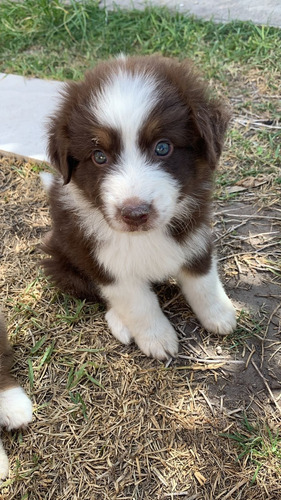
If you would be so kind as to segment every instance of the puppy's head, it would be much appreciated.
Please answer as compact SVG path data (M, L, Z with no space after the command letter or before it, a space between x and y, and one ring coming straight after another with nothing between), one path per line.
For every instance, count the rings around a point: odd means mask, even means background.
M187 62L180 63L175 60L154 56L148 57L121 58L100 64L79 83L70 83L66 86L60 108L51 121L49 139L49 157L63 177L65 183L74 183L95 208L100 209L110 226L119 231L139 231L167 225L178 218L189 215L196 203L210 191L212 172L218 161L229 116L221 104L209 97L206 85Z

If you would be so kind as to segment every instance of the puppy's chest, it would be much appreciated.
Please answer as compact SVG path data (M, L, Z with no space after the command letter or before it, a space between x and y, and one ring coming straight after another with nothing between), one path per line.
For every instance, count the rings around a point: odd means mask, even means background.
M102 242L95 250L95 256L100 264L112 275L117 279L126 279L137 278L142 280L161 281L178 272L179 268L183 265L185 258L183 249L177 242L160 231L139 234L121 233L113 233L112 237L106 241Z

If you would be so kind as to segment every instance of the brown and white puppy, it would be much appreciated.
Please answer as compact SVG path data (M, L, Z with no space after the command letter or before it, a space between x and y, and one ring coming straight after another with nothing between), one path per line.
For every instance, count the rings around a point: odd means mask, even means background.
M13 357L12 349L8 341L7 332L3 316L0 310L0 427L5 427L9 430L25 426L32 421L32 405L24 390L19 385L11 373ZM1 440L0 441L0 479L4 479L8 474L9 466L8 459L3 447Z
M49 132L49 157L59 173L55 178L47 174L43 175L43 181L49 193L53 228L45 244L45 251L52 257L45 260L45 271L61 289L79 297L94 299L101 297L107 304L106 320L114 336L126 345L133 339L144 353L155 358L163 359L177 354L178 344L176 332L160 309L157 298L150 287L154 283L161 282L172 276L176 278L186 299L204 327L211 332L226 335L235 329L235 311L221 284L212 247L210 198L212 193L213 173L221 153L229 115L222 104L210 96L206 85L193 69L191 64L157 56L122 58L102 63L86 75L85 80L66 84L60 106L51 121Z

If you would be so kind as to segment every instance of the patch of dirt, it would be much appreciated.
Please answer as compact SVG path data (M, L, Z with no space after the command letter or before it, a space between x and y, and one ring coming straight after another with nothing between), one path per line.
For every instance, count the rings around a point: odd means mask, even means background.
M281 253L280 241L281 235L281 210L276 204L262 209L257 205L236 202L223 209L221 216L223 220L216 226L219 231L223 231L226 237L220 232L220 248L224 254L226 246L232 253L227 258L227 265L231 269L236 267L236 276L230 278L227 284L231 296L241 309L249 312L249 323L245 325L246 332L250 334L243 347L241 354L245 360L245 367L233 376L233 383L226 386L227 399L239 399L239 393L236 388L238 386L246 388L251 401L258 396L262 407L268 400L276 413L277 401L281 393L281 277L280 273ZM270 390L275 394L273 399Z
M266 208L242 201L215 207L215 229L218 260L228 293L240 313L240 319L237 332L232 336L216 340L200 336L200 329L196 328L192 331L190 321L180 327L186 335L191 335L189 342L182 340L182 348L193 361L202 359L219 361L220 358L225 364L221 369L222 377L218 377L215 383L208 384L210 400L214 406L222 408L222 405L230 410L237 408L259 407L264 412L281 413L281 406L278 402L281 396L281 278L280 273L281 251L280 243L281 233L281 209L275 204Z

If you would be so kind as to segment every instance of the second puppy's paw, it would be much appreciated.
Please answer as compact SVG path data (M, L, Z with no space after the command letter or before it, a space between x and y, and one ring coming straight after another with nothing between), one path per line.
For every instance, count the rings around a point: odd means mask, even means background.
M0 392L0 426L4 426L9 430L27 426L31 422L32 418L32 404L25 392L20 386L16 386Z

